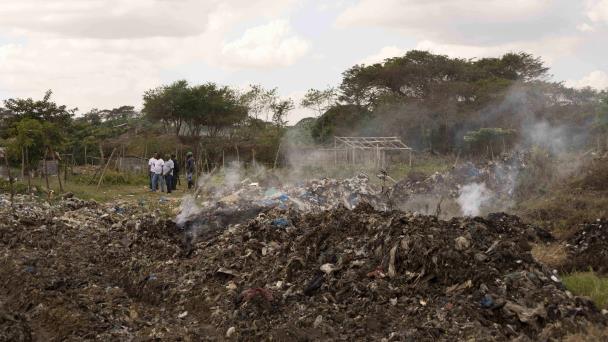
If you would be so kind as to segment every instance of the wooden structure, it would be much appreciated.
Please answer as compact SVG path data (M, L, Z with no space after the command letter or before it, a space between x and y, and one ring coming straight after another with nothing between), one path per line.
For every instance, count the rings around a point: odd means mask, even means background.
M397 137L348 137L334 136L334 148L299 148L295 151L289 152L289 163L293 166L319 166L323 167L332 165L337 166L345 165L362 166L368 166L380 168L384 168L393 163L412 163L412 149L406 145Z
M341 160L354 165L361 164L373 165L382 169L387 166L387 153L392 151L397 152L409 152L409 162L411 166L412 149L406 145L397 137L344 137L334 136L334 161L336 166Z

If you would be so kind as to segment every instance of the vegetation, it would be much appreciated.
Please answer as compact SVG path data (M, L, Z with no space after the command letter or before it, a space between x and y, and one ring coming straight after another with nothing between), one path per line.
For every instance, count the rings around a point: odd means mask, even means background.
M315 117L306 119L292 127L286 127L286 117L294 107L293 100L280 98L277 88L267 89L255 84L245 91L213 83L194 85L182 80L148 90L143 95L143 109L141 113L130 106L120 106L113 109L93 110L76 116L77 110L52 102L52 91L46 92L41 100L15 98L6 100L0 111L0 144L8 146L12 165L21 164L24 172L36 168L38 162L52 151L71 159L77 164L102 164L116 147L122 155L145 157L155 151L163 153L191 150L208 169L227 159L252 160L274 166L281 143L286 136L290 145L307 146L332 143L333 135L395 135L417 150L450 155L464 153L471 157L498 154L523 143L535 144L534 123L542 122L547 127L568 127L567 134L552 134L559 137L563 146L579 148L591 145L608 148L608 92L589 89L571 89L562 84L548 81L549 71L541 59L526 53L509 53L497 58L461 59L414 50L403 55L370 65L356 65L345 71L339 88L309 89L299 105L315 110Z
M576 295L589 297L599 308L608 308L608 278L599 277L594 272L578 272L565 276L562 280L564 284L572 293Z

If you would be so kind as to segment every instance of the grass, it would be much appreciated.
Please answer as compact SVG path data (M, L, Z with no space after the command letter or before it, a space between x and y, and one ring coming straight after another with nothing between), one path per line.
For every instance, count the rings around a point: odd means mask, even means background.
M575 295L588 297L600 308L608 309L608 278L604 277L600 277L593 272L577 272L565 276L561 279L567 289L571 291Z
M94 200L101 203L117 201L123 201L142 206L150 210L160 210L161 213L167 216L174 216L181 202L181 198L186 194L186 187L182 181L182 186L178 185L178 190L170 194L157 192L150 192L146 179L142 178L139 184L120 185L112 184L102 184L98 191L97 184L90 185L70 180L64 182L62 178L64 192L72 192L76 197L87 200ZM37 178L32 180L32 186L39 189L39 193L42 197L46 196L46 184L44 179ZM59 184L56 176L49 178L49 185L54 194L52 200L57 199L60 192ZM15 184L22 184L20 181Z
M538 261L550 267L555 269L559 269L563 265L567 259L568 255L564 244L560 243L542 244L543 243L534 245L531 251L534 258Z
M532 223L542 226L549 229L557 236L561 238L567 238L569 234L577 231L573 228L579 224L585 222L593 222L600 218L608 216L608 191L597 191L569 188L571 189L562 189L545 196L533 198L519 203L516 209L516 213L520 215Z

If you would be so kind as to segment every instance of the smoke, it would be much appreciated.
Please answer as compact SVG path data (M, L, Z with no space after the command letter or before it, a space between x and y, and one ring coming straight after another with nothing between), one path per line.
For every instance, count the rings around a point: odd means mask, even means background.
M566 152L567 144L568 146L566 139L571 136L565 126L551 126L548 122L543 120L543 121L534 122L522 127L522 132L526 143L530 145L537 146L543 149L551 152L556 155L560 155Z
M241 164L233 160L229 165L224 171L224 186L230 189L237 187L241 183L242 168Z
M181 227L188 221L188 219L201 213L202 209L197 204L194 197L191 195L185 195L182 199L180 207L180 211L175 220L176 224Z
M472 183L463 186L459 191L459 195L456 202L460 205L463 216L478 216L481 212L481 207L491 199L491 193L486 187L485 183Z

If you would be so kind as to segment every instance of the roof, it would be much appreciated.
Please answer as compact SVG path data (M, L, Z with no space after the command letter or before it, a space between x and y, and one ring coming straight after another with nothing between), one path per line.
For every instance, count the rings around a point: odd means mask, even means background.
M336 143L344 145L349 148L364 149L394 150L413 150L406 145L397 137L341 137L335 136L334 138Z

